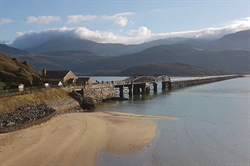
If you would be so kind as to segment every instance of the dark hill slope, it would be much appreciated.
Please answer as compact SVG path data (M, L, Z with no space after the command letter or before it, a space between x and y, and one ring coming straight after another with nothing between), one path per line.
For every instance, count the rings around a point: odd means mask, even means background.
M24 56L28 55L32 55L32 53L22 50L12 47L6 46L8 45L0 44L0 52L7 55L12 56L17 56L15 57L20 56L26 55Z
M30 52L41 52L39 53L46 52L62 51L75 50L87 50L91 52L99 54L112 55L120 55L129 54L142 51L146 49L154 46L163 45L178 44L182 43L196 46L201 47L205 49L212 50L238 49L249 49L250 30L241 31L223 36L223 37L215 41L209 42L205 40L201 39L191 39L174 37L170 38L161 39L143 43L141 44L134 44L128 45L117 43L98 43L93 41L87 40L63 37L55 38L31 48L24 48ZM14 42L11 46L18 47L18 45Z
M30 66L28 65L26 61L19 61L15 58L11 58L1 53L0 54L0 81L2 86L0 88L3 88L3 86L10 87L16 86L17 85L21 83L25 85L26 86L36 85L40 84L40 77L38 73Z
M186 64L178 63L159 63L157 64L153 64L141 65L129 68L125 70L120 72L119 74L122 75L130 76L131 75L149 75L162 74L170 76L210 76L214 75L227 74L224 72L214 70L210 70L200 67Z
M130 51L134 52L133 49L135 49L136 45L132 45L116 44L106 43L108 44L98 43L93 41L87 40L75 39L71 39L59 38L61 39L56 39L50 40L46 42L35 47L26 49L27 51L34 52L41 52L39 53L50 52L64 51L75 50L86 50L94 53L110 55L120 55L125 53L129 53L127 52L130 48Z
M235 49L250 49L250 30L243 30L245 31L241 31L234 33L223 36L222 38L208 44L203 45L203 47L204 49L215 50Z
M42 55L34 56L25 56L19 57L19 59L27 61L37 70L40 71L43 69L58 70L72 70L76 68L82 68L80 67L89 61L92 60L102 59L106 57L98 55L97 55L85 50L80 50L78 51L72 50L70 51L65 51L51 52L43 53Z
M46 42L35 47L26 49L27 51L34 52L38 52L42 53L47 52L64 51L73 50L87 50L94 53L98 54L107 55L121 55L133 53L142 51L148 48L159 45L166 45L180 43L191 43L195 44L199 43L203 43L206 41L201 40L181 38L169 38L151 41L140 44L132 44L128 45L116 43L98 43L93 41L87 40L78 39L66 38L56 38L58 39L53 39Z
M96 60L91 61L84 65L81 70L91 71L100 70L123 70L133 66L149 64L156 63L176 63L176 62L204 67L208 69L216 70L220 70L228 72L248 72L249 68L250 50L235 50L213 51L206 51L186 45L182 44L178 44L176 45L167 45L157 46L150 48L138 53L121 56L117 57L113 57L106 59L96 61Z

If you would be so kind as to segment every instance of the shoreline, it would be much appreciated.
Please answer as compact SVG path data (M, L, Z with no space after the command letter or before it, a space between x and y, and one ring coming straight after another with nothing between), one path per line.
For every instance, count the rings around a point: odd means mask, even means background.
M44 123L25 129L0 135L0 156L1 166L14 165L78 165L95 165L95 162L99 153L105 151L120 154L128 154L139 150L148 145L155 136L157 127L155 123L145 120L156 119L174 119L170 117L151 116L117 112L91 112L89 113L73 113L56 116Z

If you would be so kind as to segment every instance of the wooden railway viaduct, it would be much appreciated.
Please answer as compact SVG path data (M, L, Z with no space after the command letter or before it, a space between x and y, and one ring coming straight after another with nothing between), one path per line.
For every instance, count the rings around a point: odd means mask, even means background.
M187 79L171 80L169 76L163 75L156 75L154 76L132 76L125 79L121 81L111 81L111 82L114 86L114 87L119 89L119 97L124 97L124 93L128 93L130 95L128 96L143 94L149 94L151 89L152 88L149 87L153 87L152 90L157 93L157 88L158 84L161 84L163 92L164 90L168 90L175 89L191 86L197 85L214 82L241 77L243 76L239 75L227 75L217 76L199 77ZM126 87L127 91L124 91Z

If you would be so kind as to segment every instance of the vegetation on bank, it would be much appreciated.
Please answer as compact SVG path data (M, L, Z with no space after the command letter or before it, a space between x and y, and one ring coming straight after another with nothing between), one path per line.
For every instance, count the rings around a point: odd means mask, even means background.
M65 99L69 99L71 98L66 90L62 88L43 88L39 89L33 89L30 93L21 95L17 95L10 97L4 97L0 98L0 112L8 112L13 111L22 106L33 104L57 101L58 100Z
M25 85L25 86L40 85L42 84L39 74L30 66L28 64L26 61L20 61L15 58L12 58L0 53L0 89L3 89L3 87L8 88L6 89L13 88L17 88L17 86L21 83Z

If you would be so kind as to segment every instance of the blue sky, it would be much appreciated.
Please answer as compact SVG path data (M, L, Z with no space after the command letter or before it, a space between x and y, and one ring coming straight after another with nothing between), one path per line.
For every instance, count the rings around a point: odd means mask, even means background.
M0 41L3 43L13 43L14 46L20 47L28 47L61 35L70 36L91 40L104 43L121 43L128 44L139 43L152 40L169 37L180 37L213 39L218 38L226 34L249 28L250 24L249 11L250 1L228 0L219 1L215 0L209 1L203 0L189 1L185 0L179 1L178 0L166 1L126 1L122 0L118 1L111 0L107 1L102 1L74 0L70 1L50 0L0 0Z

